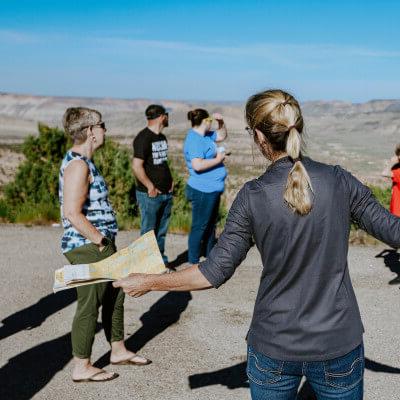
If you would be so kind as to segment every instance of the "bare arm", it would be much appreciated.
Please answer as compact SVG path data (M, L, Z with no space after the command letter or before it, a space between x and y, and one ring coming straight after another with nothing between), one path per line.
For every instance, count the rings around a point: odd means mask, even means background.
M138 297L149 291L186 291L206 289L212 287L218 287L229 279L244 259L248 251L253 244L250 222L246 214L248 208L246 203L244 190L242 189L233 203L228 216L224 231L206 261L202 262L199 266L195 265L182 271L165 275L132 274L125 278L114 283L114 287L120 287L131 296Z
M124 292L134 297L138 297L149 291L188 291L206 289L213 287L210 283L199 270L197 265L193 265L193 266L181 271L168 274L159 275L153 274L132 274L121 280L114 282L112 286L122 288Z
M133 172L137 179L148 189L148 193L150 197L154 197L161 193L154 185L147 175L144 168L144 160L139 158L134 157L133 159L132 166Z
M83 206L87 198L89 182L89 170L87 164L82 160L76 160L70 162L64 173L64 193L63 214L77 230L81 234L93 243L100 244L103 236L88 220L82 212Z
M193 169L197 172L201 172L212 168L222 163L225 158L225 153L220 153L218 152L215 158L211 159L195 158L191 160L192 165Z
M214 113L216 114L213 114L214 119L217 121L218 125L216 132L217 135L216 142L220 142L224 141L227 137L228 134L227 131L222 115L218 113Z

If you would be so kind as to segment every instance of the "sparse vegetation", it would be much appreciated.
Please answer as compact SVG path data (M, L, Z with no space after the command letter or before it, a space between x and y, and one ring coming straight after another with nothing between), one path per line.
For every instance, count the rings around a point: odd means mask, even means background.
M60 165L67 149L72 145L64 132L58 129L39 124L39 135L26 137L21 149L26 159L19 166L14 180L3 187L4 195L0 202L0 220L5 221L30 224L44 224L52 222L59 222L60 216L58 197L58 177ZM128 149L116 143L110 139L107 139L105 145L95 154L94 161L104 177L109 188L110 199L117 214L117 218L120 229L137 228L141 225L138 207L135 200L135 182L131 172L131 155ZM188 232L191 224L191 214L190 205L185 198L185 178L181 175L171 166L172 173L175 181L173 210L170 225L170 232ZM224 222L227 214L226 207L222 204L220 210L220 227Z

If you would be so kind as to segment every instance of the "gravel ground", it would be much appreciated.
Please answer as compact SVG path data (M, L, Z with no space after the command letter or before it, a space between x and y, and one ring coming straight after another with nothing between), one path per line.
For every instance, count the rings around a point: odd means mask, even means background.
M260 273L260 260L254 248L231 280L220 289L188 293L151 293L138 299L128 298L125 303L126 337L131 348L152 359L154 364L144 367L123 366L111 368L107 345L100 324L93 350L93 360L100 366L117 371L121 375L116 381L100 384L73 384L70 379L71 363L69 332L75 308L73 290L52 294L53 271L66 263L59 249L60 228L0 225L0 273L2 277L0 343L0 398L5 400L16 399L145 399L250 399L244 372L246 348L244 339L250 320ZM367 364L365 383L365 400L394 400L400 398L400 358L399 354L400 302L399 285L389 286L388 282L397 275L392 271L400 271L400 263L394 254L379 259L375 256L387 247L351 247L349 255L350 270L364 321ZM167 243L170 259L174 259L186 249L186 236L170 235ZM137 232L121 232L117 239L120 248L139 236ZM313 399L304 388L302 398Z

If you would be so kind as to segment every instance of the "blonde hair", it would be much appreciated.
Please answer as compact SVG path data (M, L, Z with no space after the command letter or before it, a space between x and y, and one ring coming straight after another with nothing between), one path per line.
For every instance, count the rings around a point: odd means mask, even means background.
M295 212L301 215L306 215L312 210L312 187L310 178L301 160L301 151L303 143L301 135L304 125L303 119L299 104L293 96L281 90L268 90L256 94L250 97L246 105L246 119L249 126L252 130L256 129L263 133L267 141L267 145L258 142L257 135L254 135L255 139L259 144L263 153L267 158L271 158L270 151L277 154L286 152L294 163L289 173L284 194L284 199L291 209Z

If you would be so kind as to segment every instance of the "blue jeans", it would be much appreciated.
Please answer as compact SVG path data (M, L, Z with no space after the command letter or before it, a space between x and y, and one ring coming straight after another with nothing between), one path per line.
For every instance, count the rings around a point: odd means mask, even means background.
M319 400L337 399L344 400L363 400L364 349L362 343L348 354L334 359L318 362L291 362L275 360L255 351L252 347L248 346L248 356L247 373L249 380L252 400L295 400L302 376L306 377Z
M199 191L188 185L186 187L186 197L192 204L192 223L188 241L188 260L190 264L198 264L203 248L206 258L216 243L216 237L215 232L218 215L221 192L214 192L208 193Z
M168 226L171 214L172 204L172 194L160 194L153 198L149 197L147 193L137 190L136 193L136 197L139 205L141 216L141 235L142 235L152 230L154 230L158 245L162 256L165 263L169 262L167 256L164 254L165 250L165 240L168 228Z

